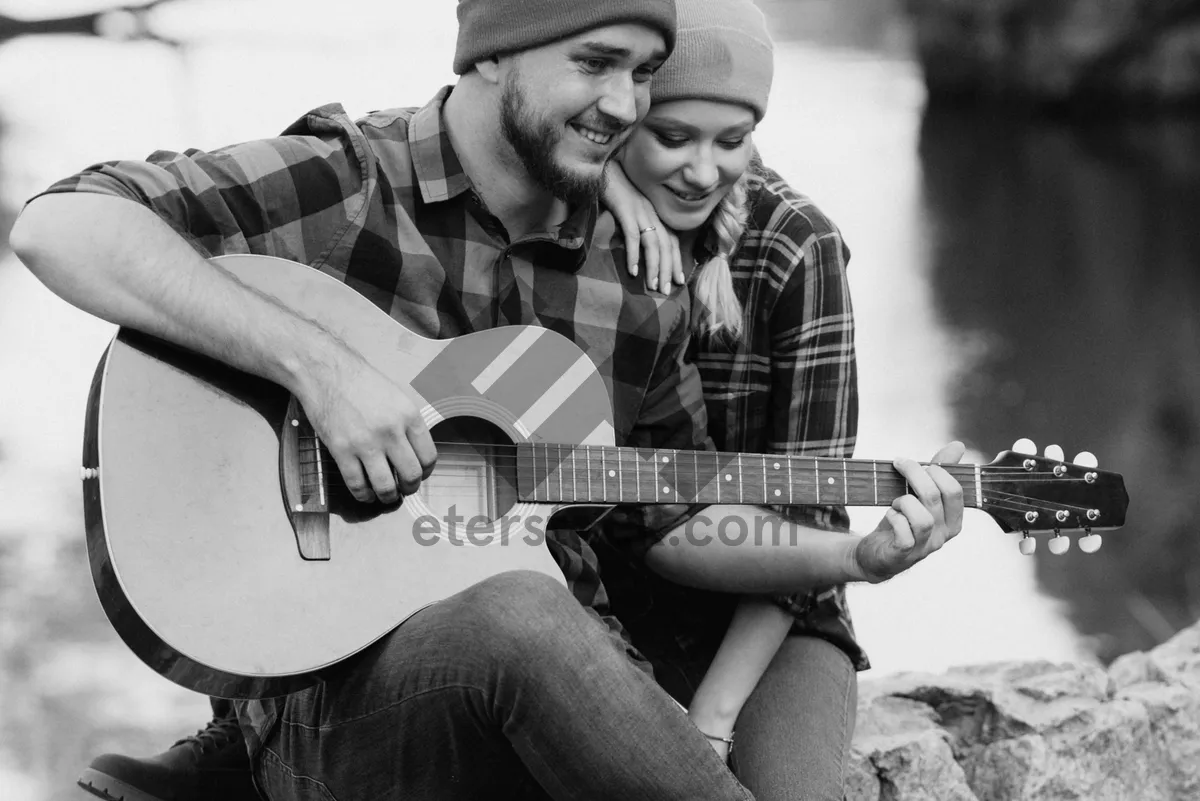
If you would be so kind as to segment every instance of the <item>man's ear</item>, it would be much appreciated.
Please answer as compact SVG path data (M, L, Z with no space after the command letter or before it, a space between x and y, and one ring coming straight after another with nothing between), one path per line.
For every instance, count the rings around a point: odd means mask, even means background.
M502 69L501 68L499 56L494 55L483 61L476 62L474 66L477 73L486 81L490 83L496 84L500 83Z

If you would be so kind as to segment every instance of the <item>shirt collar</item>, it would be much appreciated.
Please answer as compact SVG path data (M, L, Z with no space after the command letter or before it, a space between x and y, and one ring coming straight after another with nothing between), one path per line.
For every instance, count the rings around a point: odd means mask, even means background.
M444 105L454 86L445 86L425 105L416 111L411 120L409 140L413 166L423 202L432 203L450 200L473 189L472 183L453 147L444 118ZM571 207L564 222L545 231L522 237L522 242L545 241L572 252L572 257L552 261L554 265L575 272L586 262L599 213L598 199Z
M453 147L443 119L443 106L453 87L447 85L413 115L410 125L409 145L414 169L422 199L427 204L451 199L469 190L472 186Z
M587 260L590 244L592 243L599 214L598 199L579 204L570 211L566 220L558 226L550 230L549 235L557 245L573 253L572 257L563 259L561 263L562 268L575 272L579 270Z

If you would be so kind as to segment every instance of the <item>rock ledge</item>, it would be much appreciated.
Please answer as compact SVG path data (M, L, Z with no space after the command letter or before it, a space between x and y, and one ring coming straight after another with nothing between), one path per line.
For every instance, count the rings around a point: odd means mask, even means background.
M998 664L954 669L942 675L908 674L862 683L847 791L848 801L1049 801L1053 799L1137 799L1141 801L1200 798L1200 622L1150 652L1123 655L1106 670L1099 666L1042 662Z

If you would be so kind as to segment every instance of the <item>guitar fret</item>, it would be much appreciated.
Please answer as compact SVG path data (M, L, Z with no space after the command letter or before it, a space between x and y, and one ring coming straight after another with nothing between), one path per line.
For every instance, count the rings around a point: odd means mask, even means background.
M768 483L768 490L767 495L770 502L781 504L787 503L783 497L783 483L786 479L781 471L781 459L785 459L788 457L775 454L770 454L770 479ZM768 458L764 455L764 459Z
M637 494L639 500L642 498L643 492L641 485L640 472L640 462L641 460L640 451L635 449L633 453L633 457L635 470L635 482Z
M743 481L743 472L742 467L743 463L743 459L741 455L737 456L738 476L738 492L740 501L745 499L745 489Z
M816 503L820 504L821 501L820 496L820 482L819 461L814 458L814 471L816 494Z
M769 502L767 472L767 460L765 455L761 457L762 461L763 483L763 499L764 503Z
M976 502L978 508L983 508L983 500L981 476L981 467L976 464L974 468L975 478Z
M593 492L590 462L590 447L585 446L585 468L587 479L587 488L589 500L594 493Z
M879 506L878 475L878 462L874 461L872 463L872 470L874 490L874 506Z
M679 492L678 471L678 450L674 450L671 457L674 474L674 491L676 496L676 500L681 500Z
M693 451L693 469L695 478L693 494L694 494L693 502L699 502L703 487L700 486L700 473L698 461L698 452Z
M617 450L617 500L625 500L625 468L624 464L625 450Z
M572 447L571 454L571 467L572 473L571 477L572 489L572 496L571 500L574 501L578 499L578 495L576 485L576 466L575 455L576 451Z
M843 479L843 489L844 499L843 503L849 504L848 483L848 474L847 469L848 462L844 459L842 463Z
M563 462L561 454L561 445L556 445L556 471L558 475L559 483L559 499L563 499L563 492L564 488L563 481Z
M543 496L539 500L547 500L549 497L548 485L549 477L549 458L548 445L542 445L541 448L543 455L543 465L540 479L538 483L539 490Z
M538 501L537 492L537 476L536 453L536 443L529 443L529 449L531 461L531 469L530 478L532 482L532 501Z
M794 486L792 462L792 458L789 454L787 458L788 483L789 493L789 503L794 503Z
M543 464L537 474L537 491L539 494L538 500L547 500L549 496L547 488L547 484L549 472L549 465L548 444L534 445L535 450L540 450L542 454ZM536 457L535 459L535 470L536 468Z
M663 451L656 451L655 497L661 500L665 500L665 491L668 486L668 479L666 474L671 461L669 456L662 455Z
M608 502L609 496L607 486L608 470L605 457L607 449L602 447L600 452L601 458L602 495L604 500Z
M720 503L720 489L723 477L720 462L720 457L718 453L714 452L713 455L717 493L717 502Z
M657 499L661 498L661 494L658 490L662 483L662 470L661 466L662 452L655 449L653 458L654 460L654 498Z

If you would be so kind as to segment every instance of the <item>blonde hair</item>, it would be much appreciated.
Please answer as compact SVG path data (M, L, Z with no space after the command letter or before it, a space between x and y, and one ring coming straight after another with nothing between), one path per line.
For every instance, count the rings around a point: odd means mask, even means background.
M750 172L748 169L731 188L713 212L710 223L717 238L716 253L697 269L693 281L693 293L700 312L695 324L695 330L703 336L718 337L723 335L735 340L741 339L743 331L743 307L734 290L731 268L731 260L745 230L749 212L748 207Z

